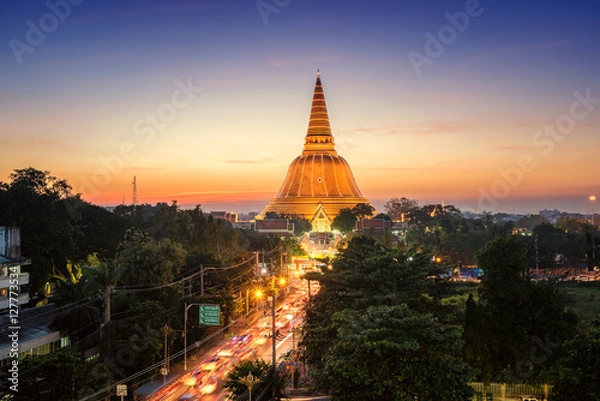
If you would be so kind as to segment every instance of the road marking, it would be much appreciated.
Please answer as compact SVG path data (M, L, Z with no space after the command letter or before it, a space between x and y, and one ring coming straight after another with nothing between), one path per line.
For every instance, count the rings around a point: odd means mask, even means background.
M287 342L287 339L291 337L293 333L289 333L286 337L283 338L280 343L276 345L276 349L278 349L286 340Z

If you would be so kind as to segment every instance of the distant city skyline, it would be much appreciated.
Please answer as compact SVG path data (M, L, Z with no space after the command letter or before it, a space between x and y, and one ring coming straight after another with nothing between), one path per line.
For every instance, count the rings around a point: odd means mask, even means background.
M27 0L0 4L0 38L4 44L0 56L0 146L0 181L7 181L12 170L33 166L67 180L89 202L106 206L132 202L132 179L136 175L139 203L172 202L188 207L199 203L205 210L260 211L279 189L291 160L300 153L308 122L315 72L320 68L337 150L349 163L362 193L381 211L383 203L392 197L405 197L425 203L446 203L473 212L536 213L545 208L588 214L591 209L590 195L600 195L600 84L599 25L600 3L559 1L545 4L516 1L373 2L364 0L274 1L107 1Z

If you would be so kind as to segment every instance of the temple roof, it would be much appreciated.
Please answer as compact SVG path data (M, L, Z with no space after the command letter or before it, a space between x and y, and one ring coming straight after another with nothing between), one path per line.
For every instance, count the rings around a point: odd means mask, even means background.
M314 90L311 111L305 142L303 155L307 152L317 151L322 152L326 152L337 155L337 152L335 151L334 138L331 131L328 113L322 85L320 78L320 73L318 72Z

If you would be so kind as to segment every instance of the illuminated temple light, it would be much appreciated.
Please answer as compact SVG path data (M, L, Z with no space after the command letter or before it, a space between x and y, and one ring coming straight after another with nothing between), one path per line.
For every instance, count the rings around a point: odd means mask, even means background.
M288 169L287 174L279 191L260 214L259 218L263 218L268 212L273 212L279 215L294 215L303 216L311 222L312 231L323 232L331 231L331 222L343 208L353 208L356 204L363 203L370 204L369 200L362 195L355 180L349 165L343 157L339 156L335 148L335 142L331 130L323 89L319 71L317 75L308 127L305 139L302 154L293 160Z

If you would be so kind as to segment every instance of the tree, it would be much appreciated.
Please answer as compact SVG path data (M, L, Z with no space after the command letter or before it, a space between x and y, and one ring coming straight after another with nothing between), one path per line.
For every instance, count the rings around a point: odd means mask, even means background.
M537 226L543 223L547 222L548 221L539 215L529 215L524 217L523 217L517 221L516 226L520 228L524 228L532 230Z
M342 208L332 222L332 228L337 230L341 232L351 232L355 227L356 221L356 217L352 210L348 208Z
M532 347L538 347L539 343L560 344L572 335L577 320L574 314L566 309L566 299L552 281L533 282L528 274L527 245L517 237L497 239L488 243L477 255L478 263L483 272L479 289L479 300L477 304L469 302L467 313L469 317L465 325L465 355L468 361L482 373L481 379L485 381L500 380L507 382L532 381L544 367L549 366L556 358L556 352L552 352L545 359L532 357Z
M245 360L237 363L227 375L226 380L223 384L223 387L229 390L234 400L239 399L246 399L241 397L249 390L245 382L246 377L251 373L254 378L257 382L265 382L270 380L271 374L271 365L267 364L264 360L252 359L254 360Z
M67 352L55 352L41 356L29 356L19 361L18 396L19 401L31 401L43 399L48 400L58 400L65 401L76 400L100 390L108 385L108 371L105 365L96 360L88 361L80 354ZM7 377L3 377L1 391L6 391L11 384Z
M400 198L394 197L384 204L384 208L387 214L391 217L392 221L403 221L407 220L410 214L413 209L417 208L418 204L417 201L409 199L405 197Z
M303 233L311 231L312 227L309 221L309 220L302 216L292 215L290 217L294 225L294 235L297 236L301 236Z
M432 312L441 316L445 311L439 302L443 293L443 280L433 280L426 277L439 274L445 268L431 264L431 254L419 253L409 256L404 252L389 249L377 243L375 239L370 237L356 237L349 242L348 247L339 253L333 264L332 270L326 270L323 274L312 277L320 282L320 291L312 297L307 307L303 338L302 342L307 348L307 360L312 363L320 364L323 357L331 347L335 337L336 328L331 323L332 315L347 308L362 312L372 305L398 305L404 303L416 311L423 313Z
M337 329L337 334L332 348L325 358L324 368L318 372L320 384L331 392L333 400L373 400L390 399L404 401L441 399L451 401L467 400L474 392L468 383L474 378L474 371L460 359L461 344L460 339L461 331L459 327L443 325L430 315L418 314L404 305L369 307L365 313L346 309L333 315L333 322Z
M595 318L583 323L581 332L565 343L564 350L564 355L559 361L553 373L554 384L553 393L557 401L600 400L600 383L598 380L598 372L600 372L600 318Z
M161 285L172 281L178 273L185 260L185 252L180 244L171 241L167 239L160 241L155 240L141 230L131 229L126 234L125 240L120 246L115 262L116 266L115 273L117 286Z
M358 203L351 209L356 219L360 220L366 217L368 217L372 216L375 210L375 209L372 205L364 203Z
M81 217L80 227L82 235L78 243L77 252L73 260L77 262L86 259L88 255L95 254L102 260L114 259L119 244L124 237L126 230L130 227L130 223L123 217L109 211L105 208L82 201L80 209Z
M85 263L68 265L68 270L72 274L68 277L58 277L57 288L52 298L56 305L64 308L67 312L58 314L52 322L51 327L70 337L72 343L76 343L97 331L102 321L102 296L110 281L110 272L106 263L101 263L95 254L91 254Z
M71 188L68 183L53 176L47 171L43 171L31 168L17 169L11 174L9 183L0 183L0 225L21 227L21 254L33 261L27 269L31 272L29 287L30 298L39 302L45 295L44 288L49 279L49 274L55 270L66 274L67 259L77 260L77 245L82 236L80 224L82 201L71 193Z

